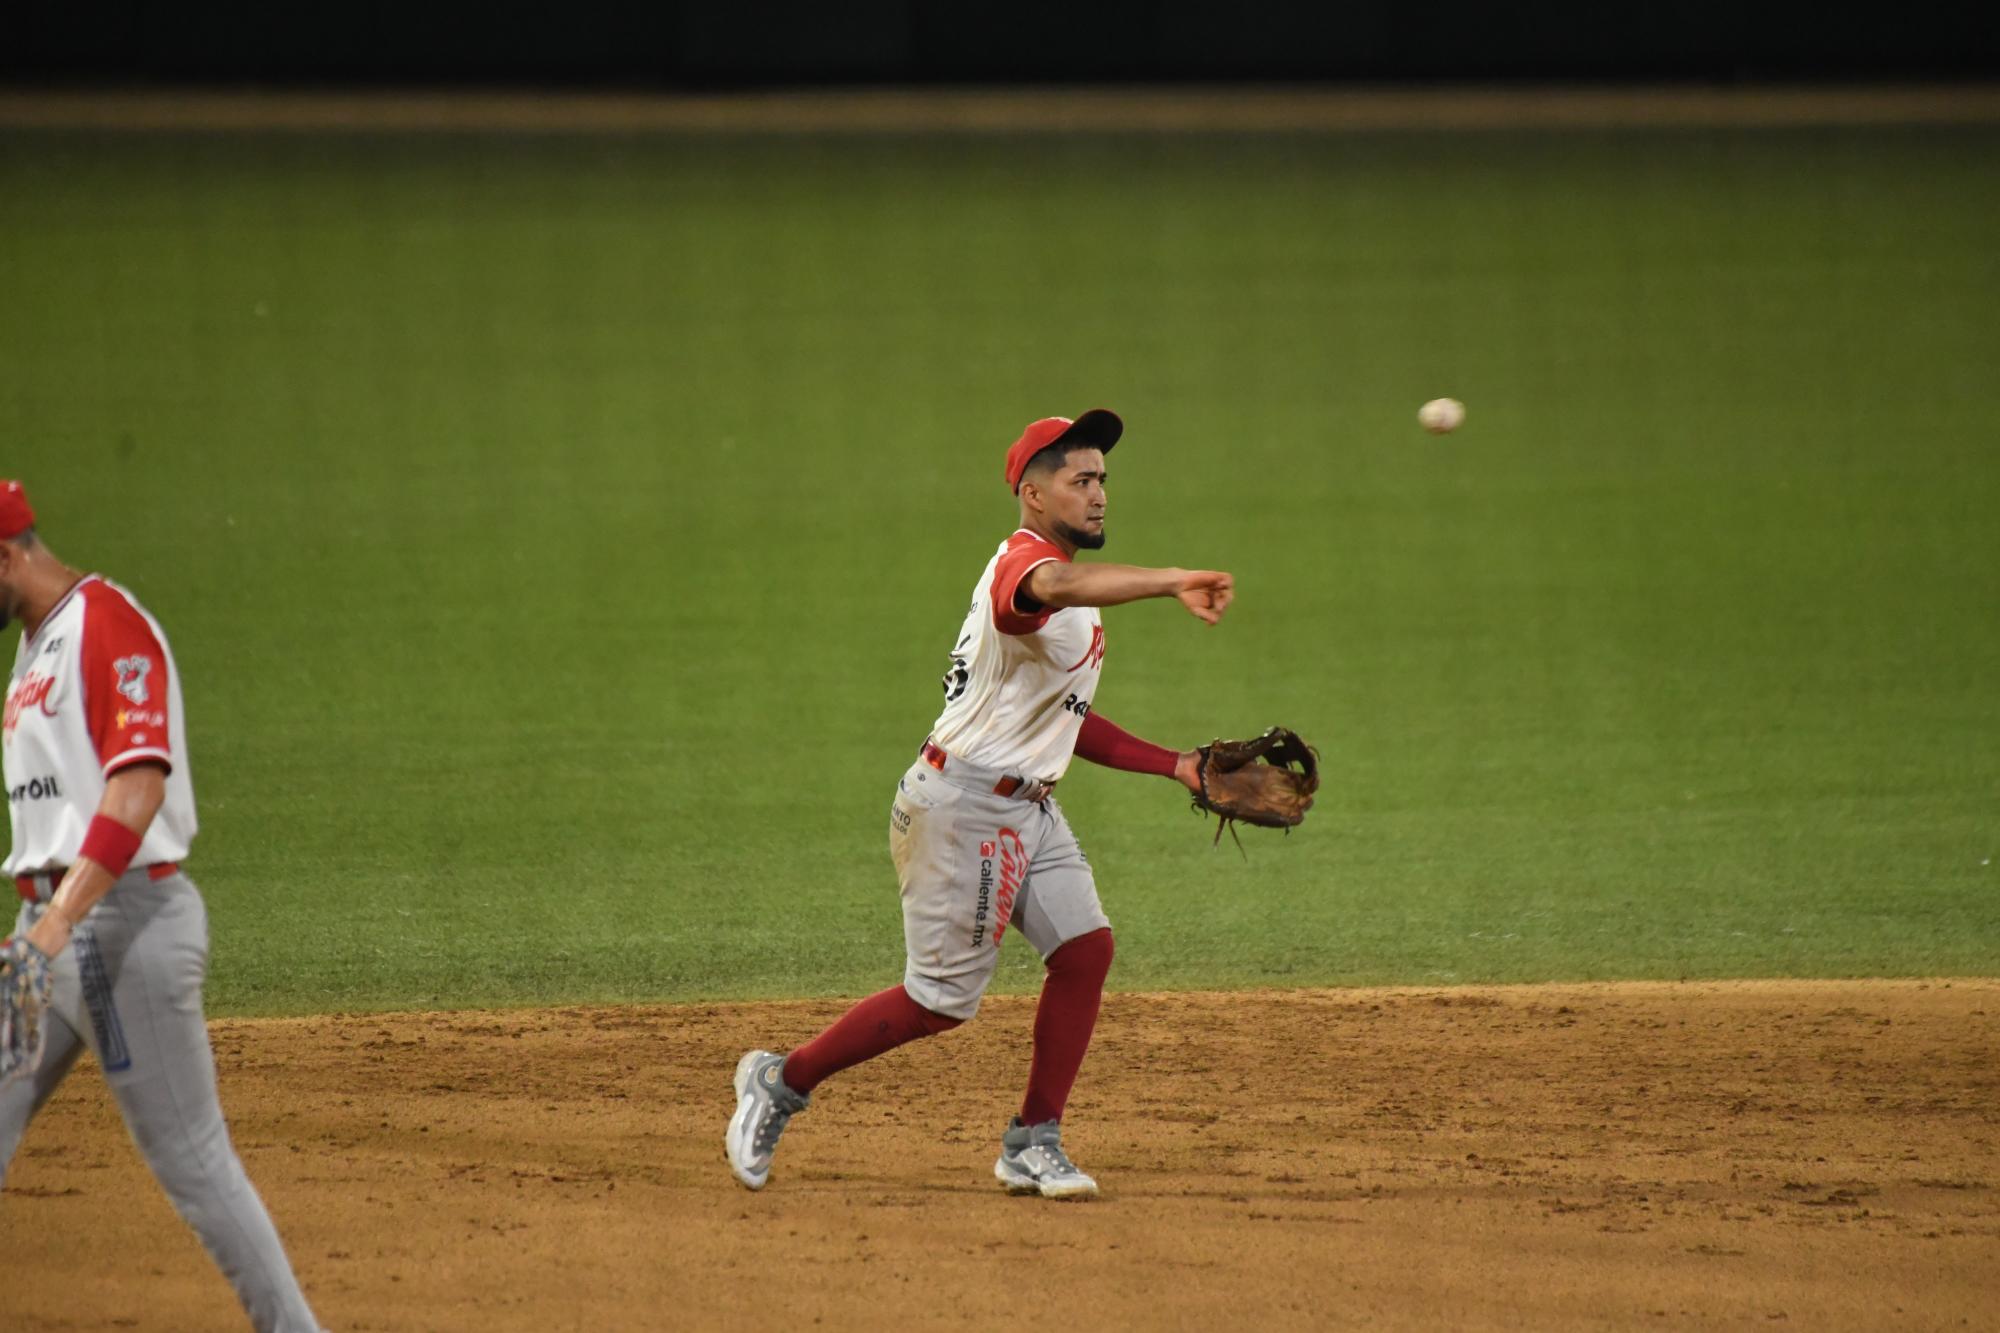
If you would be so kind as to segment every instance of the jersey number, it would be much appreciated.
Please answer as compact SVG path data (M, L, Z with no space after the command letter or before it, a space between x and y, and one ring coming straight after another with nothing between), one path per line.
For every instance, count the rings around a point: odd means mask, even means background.
M967 633L954 648L951 666L941 680L947 704L954 703L964 695L969 683L969 666L968 659L960 655L966 648L972 636Z
M963 696L969 683L969 671L967 662L963 659L954 658L951 667L943 677L942 682L947 704L955 702Z

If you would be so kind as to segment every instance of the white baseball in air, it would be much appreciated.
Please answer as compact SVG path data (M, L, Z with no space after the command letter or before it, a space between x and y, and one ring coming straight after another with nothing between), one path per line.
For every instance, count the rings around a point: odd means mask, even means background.
M1418 413L1418 420L1423 429L1433 434L1445 434L1457 429L1465 421L1466 411L1464 404L1455 398L1444 397L1431 400L1423 404Z

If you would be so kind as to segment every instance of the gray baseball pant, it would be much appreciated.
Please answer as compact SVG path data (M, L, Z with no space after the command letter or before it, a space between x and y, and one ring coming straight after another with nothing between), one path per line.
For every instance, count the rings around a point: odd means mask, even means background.
M0 1187L26 1127L87 1048L98 1061L135 1143L178 1213L197 1233L260 1333L317 1333L319 1326L304 1298L272 1221L236 1155L219 1105L213 1057L201 1006L209 947L207 911L197 887L180 872L154 882L137 869L127 873L76 927L69 946L52 961L53 1007L44 1056L36 1074L0 1088ZM15 929L28 930L46 906L24 902Z
M1066 941L1108 926L1090 867L1055 797L1031 801L994 793L995 774L951 758L941 772L921 758L901 777L891 809L890 842L901 891L906 949L905 989L914 1001L930 1011L961 1020L972 1019L997 968L1001 941L1009 928L1016 929L1045 960Z

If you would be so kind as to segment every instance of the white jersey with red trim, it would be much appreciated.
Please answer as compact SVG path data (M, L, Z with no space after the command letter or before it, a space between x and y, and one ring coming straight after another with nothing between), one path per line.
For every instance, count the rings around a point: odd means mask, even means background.
M946 704L932 730L932 740L950 756L1012 776L1053 783L1064 774L1072 758L1079 730L1096 691L1106 647L1100 613L1096 607L1046 608L1031 617L1018 613L1014 593L1030 570L1052 561L1069 561L1056 545L1022 528L1003 542L979 579L944 681Z
M111 774L136 762L154 762L169 765L164 802L145 835L133 865L179 862L187 857L197 826L178 673L160 626L126 590L94 574L73 586L32 635L22 635L5 700L3 759L12 835L11 851L0 869L11 876L69 867L76 861Z

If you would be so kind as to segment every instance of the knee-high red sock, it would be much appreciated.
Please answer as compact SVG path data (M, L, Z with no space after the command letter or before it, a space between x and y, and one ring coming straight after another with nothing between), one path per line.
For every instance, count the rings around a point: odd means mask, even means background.
M1112 933L1107 927L1067 941L1051 954L1034 1024L1032 1065L1020 1119L1030 1125L1060 1119L1090 1042L1099 1011L1104 984L1113 956Z
M783 1081L796 1092L808 1093L830 1075L875 1057L908 1042L955 1028L963 1021L937 1014L918 1005L900 984L860 1001L817 1037L789 1054L782 1072Z

